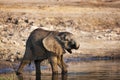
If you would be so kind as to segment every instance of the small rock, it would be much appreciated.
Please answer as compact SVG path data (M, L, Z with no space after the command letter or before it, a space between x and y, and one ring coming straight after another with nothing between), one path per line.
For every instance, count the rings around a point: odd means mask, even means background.
M3 38L1 41L1 43L7 43L8 41L8 39L7 38Z
M10 59L11 63L12 62L16 61L14 59Z
M24 22L29 23L29 20L27 19L25 19Z

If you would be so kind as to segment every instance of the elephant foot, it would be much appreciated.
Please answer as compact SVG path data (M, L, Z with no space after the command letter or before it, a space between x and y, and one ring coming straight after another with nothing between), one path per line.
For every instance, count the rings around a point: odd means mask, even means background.
M53 71L52 75L53 73L53 75L58 74L58 71Z
M16 71L16 75L21 75L22 73Z
M67 71L62 71L62 74L67 74L68 71L66 70Z

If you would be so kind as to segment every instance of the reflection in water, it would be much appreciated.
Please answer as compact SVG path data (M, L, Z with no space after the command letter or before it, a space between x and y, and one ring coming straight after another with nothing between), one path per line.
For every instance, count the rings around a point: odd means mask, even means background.
M59 80L59 74L52 74L51 80ZM61 80L67 80L67 74L62 74L61 76ZM23 76L24 77L23 75L19 75L17 76L18 80L24 80ZM38 80L45 80L47 79L42 79L40 74L40 79ZM28 80L32 80L31 77L30 79L26 79ZM49 80L50 80L50 79L49 78Z
M67 80L67 74L63 75L62 76L62 80Z
M53 73L52 78L51 80L59 80L59 75L58 74L54 74ZM62 74L61 76L61 80L67 80L67 74Z
M62 74L55 75L51 75L49 68L48 66L48 69L46 65L45 69L42 69L42 74L40 75L40 79L43 80L120 80L120 60L95 60L93 61L87 60L85 61L72 61L67 63L68 67L69 65L68 70L68 74L66 75L60 75ZM35 75L34 71L36 70L33 70L29 72L28 71L24 71L22 75L18 76L17 77L20 80L35 80ZM0 72L5 72L5 74L1 73L3 74L0 73L0 80L13 80L13 79L9 79L10 76L11 78L11 75L16 75L13 73L9 73L9 75L7 71L9 70L5 71L2 71L6 69L0 69ZM8 79L6 79L6 76L5 79L2 78L7 75ZM16 79L14 79L14 80L18 80ZM16 78L15 76L14 77Z
M52 80L58 80L58 75L57 74L53 75L55 74L52 75Z
M23 80L23 75L17 75L18 80Z

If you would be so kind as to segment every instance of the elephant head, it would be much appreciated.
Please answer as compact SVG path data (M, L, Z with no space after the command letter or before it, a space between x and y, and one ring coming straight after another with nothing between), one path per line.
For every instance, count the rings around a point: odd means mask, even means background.
M54 33L49 34L43 41L43 43L45 47L47 50L52 52L59 53L60 56L60 53L64 53L66 49L69 53L72 53L72 49L78 49L79 48L79 44L77 40L72 33L66 32L61 32L59 33L55 36L54 37Z
M78 49L80 45L79 44L79 43L73 34L68 32L60 32L58 36L60 37L57 37L60 42L64 44L63 45L64 49L65 49L70 53L72 53L72 49Z

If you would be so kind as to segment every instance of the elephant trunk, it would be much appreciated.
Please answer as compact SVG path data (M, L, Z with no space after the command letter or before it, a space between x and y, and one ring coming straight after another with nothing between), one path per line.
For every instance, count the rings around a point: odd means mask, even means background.
M74 49L79 49L80 45L76 45L76 48Z
M81 44L76 43L75 45L75 49L79 49L80 45Z
M71 49L78 49L80 45L79 44L77 41L72 41L71 44Z

